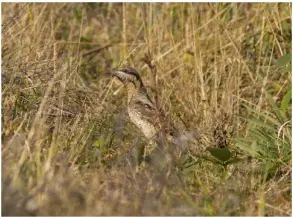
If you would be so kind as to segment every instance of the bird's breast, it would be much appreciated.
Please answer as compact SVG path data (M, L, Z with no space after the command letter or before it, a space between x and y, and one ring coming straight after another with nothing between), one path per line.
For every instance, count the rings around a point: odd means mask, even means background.
M156 131L155 127L146 120L140 112L134 109L130 108L128 108L128 111L130 119L143 133L143 134L149 139L153 138L156 133Z

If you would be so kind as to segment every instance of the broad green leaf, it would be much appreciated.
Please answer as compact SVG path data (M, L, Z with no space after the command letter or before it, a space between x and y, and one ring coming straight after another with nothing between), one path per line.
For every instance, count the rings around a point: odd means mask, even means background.
M285 113L291 100L291 94L292 90L290 87L287 92L283 98L281 104L281 108Z
M291 62L292 58L292 53L287 53L289 54L284 55L277 60L276 65L281 67L285 66Z
M231 153L228 148L208 148L208 150L211 154L213 156L217 159L223 162L228 161L231 157Z

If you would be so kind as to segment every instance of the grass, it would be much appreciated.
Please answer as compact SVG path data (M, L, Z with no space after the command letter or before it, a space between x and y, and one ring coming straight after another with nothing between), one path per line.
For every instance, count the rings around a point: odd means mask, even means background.
M292 3L115 3L2 3L2 215L291 215L291 31ZM157 98L160 105L172 118L175 125L184 125L187 130L198 135L181 153L168 174L164 160L151 156L151 162L143 166L138 166L139 148L148 142L134 125L129 120L126 108L126 92L117 83L102 76L106 70L130 64L138 70L152 98ZM142 59L149 54L157 70L154 74Z

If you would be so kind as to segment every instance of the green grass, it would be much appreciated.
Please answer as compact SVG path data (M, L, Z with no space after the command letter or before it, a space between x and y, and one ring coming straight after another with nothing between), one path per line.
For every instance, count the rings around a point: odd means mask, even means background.
M291 3L135 3L2 3L2 215L9 215L250 215L291 215L291 202L291 52ZM196 137L171 164L154 154L149 162L138 167L140 147L149 143L129 120L127 113L126 92L117 83L102 76L105 71L128 64L134 66L140 73L149 93L153 99L157 96L162 109L168 113L176 126L183 125ZM142 59L149 53L158 72L153 73ZM223 141L217 141L214 131L222 133Z

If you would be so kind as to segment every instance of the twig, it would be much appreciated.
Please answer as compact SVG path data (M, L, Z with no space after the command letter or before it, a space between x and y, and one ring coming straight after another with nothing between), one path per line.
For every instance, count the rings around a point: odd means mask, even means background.
M84 57L94 53L98 53L107 48L113 45L111 44L113 43L109 43L100 47L94 48L88 51L82 53L82 57Z
M155 101L157 108L161 108L159 107L158 94L157 88L158 84L157 86L158 80L157 73L157 69L155 65L155 64L151 63L153 62L152 57L150 52L149 50L147 54L146 52L144 58L142 58L142 61L146 63L150 69L153 75L155 88L154 87L155 91Z

